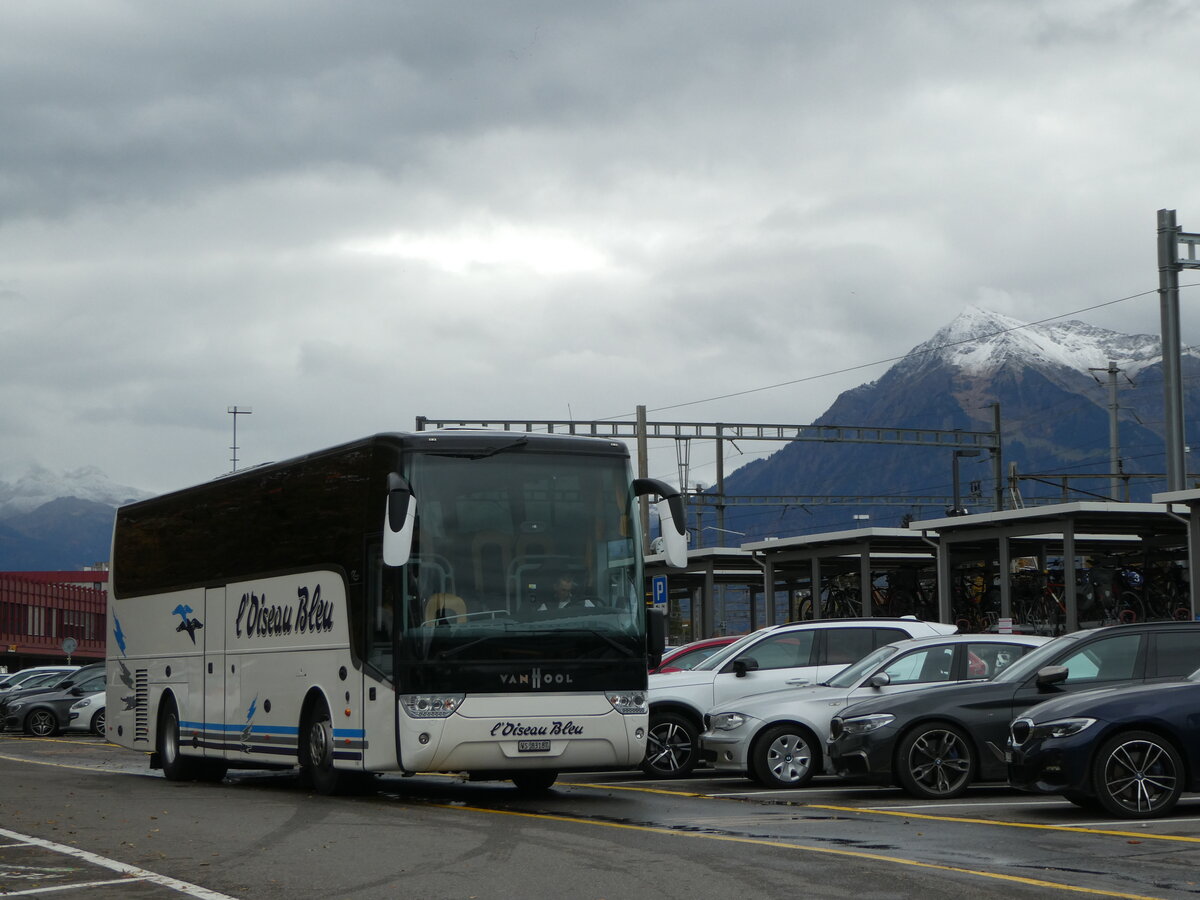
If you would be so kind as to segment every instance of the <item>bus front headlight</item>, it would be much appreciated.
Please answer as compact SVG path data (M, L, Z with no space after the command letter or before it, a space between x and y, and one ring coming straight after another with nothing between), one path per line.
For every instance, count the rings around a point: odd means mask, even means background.
M399 696L400 706L409 717L417 719L444 718L452 715L463 701L465 694L416 694Z
M643 715L648 713L647 697L645 693L640 691L610 691L605 694L615 710L624 715Z

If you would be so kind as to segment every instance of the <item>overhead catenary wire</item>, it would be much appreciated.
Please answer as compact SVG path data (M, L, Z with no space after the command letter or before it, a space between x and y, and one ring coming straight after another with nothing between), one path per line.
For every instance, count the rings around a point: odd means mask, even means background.
M1158 287L1075 310L960 340L921 350L912 350L907 353L874 361L758 387L750 388L695 400L655 407L646 411L656 413L739 397L858 371L942 351L946 348L974 343L1004 334L1062 319L1158 293ZM629 418L630 412L618 415L602 417L600 421ZM1200 286L1199 282L1180 285L1180 289Z

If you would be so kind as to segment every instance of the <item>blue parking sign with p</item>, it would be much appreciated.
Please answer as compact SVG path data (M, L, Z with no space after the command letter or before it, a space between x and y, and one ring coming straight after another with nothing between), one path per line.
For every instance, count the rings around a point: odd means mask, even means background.
M668 588L668 583L667 576L662 575L652 577L652 602L654 607L665 610L667 606Z

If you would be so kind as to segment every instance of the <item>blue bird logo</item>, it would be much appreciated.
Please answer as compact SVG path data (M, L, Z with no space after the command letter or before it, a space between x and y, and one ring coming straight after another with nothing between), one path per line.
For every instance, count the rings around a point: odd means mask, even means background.
M172 615L179 615L182 621L176 630L178 632L187 631L194 645L196 641L195 634L196 630L203 628L203 624L197 619L189 617L193 610L191 607L185 604L179 604L173 611Z

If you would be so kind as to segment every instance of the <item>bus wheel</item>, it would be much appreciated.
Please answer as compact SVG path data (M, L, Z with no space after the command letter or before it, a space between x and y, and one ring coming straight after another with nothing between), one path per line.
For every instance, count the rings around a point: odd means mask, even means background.
M559 772L551 770L529 770L512 773L511 779L514 785L519 791L527 793L541 793L549 790L556 783Z
M333 766L334 746L332 731L332 719L327 705L324 700L316 700L307 718L307 725L302 731L304 737L301 748L302 757L301 762L302 769L316 791L323 795L332 795L338 793L341 781L340 774Z
M169 698L164 703L159 716L157 744L162 770L167 779L173 781L191 781L197 779L198 765L197 760L181 755L180 750L179 720L177 708L173 698Z

